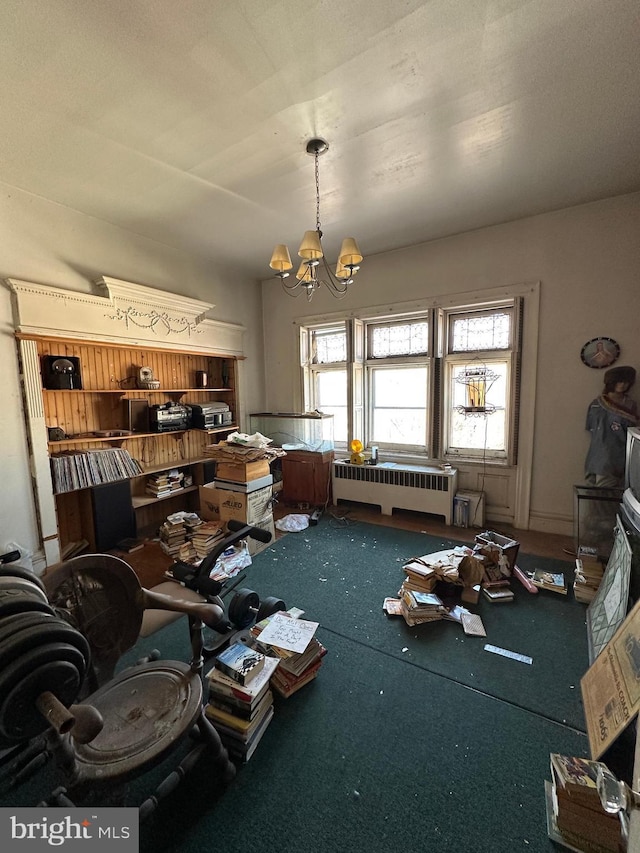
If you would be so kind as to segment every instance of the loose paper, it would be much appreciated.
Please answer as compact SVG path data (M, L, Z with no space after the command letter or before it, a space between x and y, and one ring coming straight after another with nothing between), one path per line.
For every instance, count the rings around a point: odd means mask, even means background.
M533 661L532 657L489 644L485 644L484 650L501 656L531 665L532 665Z
M268 625L262 630L259 636L259 642L298 653L304 652L319 626L319 623L300 619L294 619L276 612L271 618Z
M581 688L592 758L597 761L606 750L632 721L640 709L640 601L638 601L614 635L605 646L581 680Z

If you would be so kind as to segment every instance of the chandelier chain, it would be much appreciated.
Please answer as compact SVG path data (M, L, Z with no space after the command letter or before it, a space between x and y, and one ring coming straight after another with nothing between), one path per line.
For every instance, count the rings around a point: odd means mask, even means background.
M315 166L316 203L316 228L320 235L322 234L321 230L320 213L320 198L319 175L319 154L317 148L314 154Z

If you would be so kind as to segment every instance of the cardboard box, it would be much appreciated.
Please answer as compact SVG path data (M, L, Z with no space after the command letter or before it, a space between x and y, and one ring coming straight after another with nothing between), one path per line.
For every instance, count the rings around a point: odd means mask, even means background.
M266 476L270 474L270 465L267 459L246 463L238 462L231 463L223 462L218 462L216 473L216 478L229 481L244 483Z
M220 491L210 485L199 486L199 510L198 515L204 520L220 520Z
M273 475L270 474L251 481L241 483L241 482L228 481L219 479L215 479L212 484L215 488L248 493L273 485Z
M226 522L232 519L251 524L261 521L271 512L271 505L273 494L272 486L268 485L256 491L246 492L217 489L219 500L220 521Z
M509 571L512 572L517 559L520 544L516 541L491 531L487 531L476 535L474 551L478 551L483 554L492 562L497 565L500 555L504 554L507 560Z
M271 533L271 540L267 543L263 543L248 536L246 540L250 555L253 557L272 545L275 541L275 529L273 515L271 511L267 516L257 522L253 523L253 527L258 527Z

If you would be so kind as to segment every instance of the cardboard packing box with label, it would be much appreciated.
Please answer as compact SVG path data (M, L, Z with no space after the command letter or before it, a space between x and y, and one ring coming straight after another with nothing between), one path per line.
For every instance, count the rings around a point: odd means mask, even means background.
M220 491L211 485L199 486L199 515L202 519L207 521L211 520L215 521L220 519Z
M255 556L275 543L275 529L273 515L270 511L267 516L259 521L252 523L252 526L268 531L271 535L271 540L267 543L263 543L248 536L246 540L249 552L252 557Z
M272 485L250 492L233 491L217 489L219 500L220 521L226 522L232 519L252 525L264 519L271 511L271 505L273 493Z

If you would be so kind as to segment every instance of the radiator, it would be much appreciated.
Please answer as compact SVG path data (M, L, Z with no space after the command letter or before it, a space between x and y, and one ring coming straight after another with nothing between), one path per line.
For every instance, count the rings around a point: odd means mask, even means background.
M393 463L382 463L375 466L355 465L345 461L335 461L333 467L333 499L336 504L341 499L379 505L383 514L391 515L394 508L411 510L443 516L447 524L452 524L454 498L457 488L457 470L423 466L405 465Z

